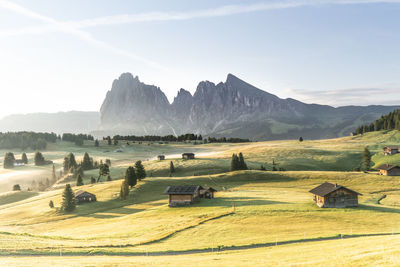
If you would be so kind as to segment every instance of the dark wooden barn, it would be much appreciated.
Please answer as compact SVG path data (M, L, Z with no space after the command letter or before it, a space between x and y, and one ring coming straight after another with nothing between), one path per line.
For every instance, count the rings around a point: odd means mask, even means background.
M353 207L358 206L358 195L362 195L357 192L340 185L326 182L309 191L310 193L314 194L314 201L319 207L330 208L338 208Z
M194 159L195 158L195 154L193 153L183 153L182 155L182 159Z
M159 155L158 154L157 159L161 161L161 160L165 160L165 155Z
M90 193L86 191L80 190L75 193L75 199L77 204L79 204L89 202L93 202L97 201L96 195Z
M399 149L398 146L387 146L385 147L384 148L384 155L393 155L399 153Z
M377 168L379 172L380 175L391 176L400 176L400 167L395 165L385 164L383 165L382 165Z
M191 204L197 200L200 196L200 190L204 188L198 185L180 185L178 186L168 186L164 192L164 194L168 194L169 196L169 205L170 207L181 206L186 206Z

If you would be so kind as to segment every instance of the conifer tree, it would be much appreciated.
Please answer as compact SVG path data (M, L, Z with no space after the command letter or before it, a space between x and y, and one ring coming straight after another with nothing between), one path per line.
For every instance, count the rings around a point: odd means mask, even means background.
M371 154L367 147L365 147L363 153L362 152L363 163L364 169L368 171L369 169L370 171L371 163Z
M76 184L76 186L82 186L83 184L83 180L81 175L79 174L78 173Z
M171 174L175 172L175 168L173 163L174 162L170 161L170 172Z
M71 187L70 184L66 184L65 188L63 192L62 197L61 210L65 212L70 212L76 209L75 197L74 192L73 192Z
M107 141L108 145L111 145L112 143L111 137L109 136L107 136Z
M121 199L124 200L126 199L129 194L129 187L128 183L126 179L125 178L122 182L121 186L120 195Z
M68 169L72 168L71 167L75 168L77 167L77 163L75 157L73 153L69 153L68 158L67 156L68 160Z
M52 170L52 181L54 184L57 180L55 166L53 163Z
M21 188L19 184L15 184L13 187L13 191L21 191Z
M93 177L91 177L91 184L95 184L96 183L96 179Z
M93 159L91 158L90 157L88 153L86 152L85 152L82 162L82 166L83 170L88 170L93 169Z
M26 153L24 152L21 157L21 159L24 164L28 164L28 159Z
M141 161L139 160L140 161L136 161L135 165L135 169L136 175L139 181L140 181L146 177L146 172L144 167Z
M239 156L239 169L242 170L246 170L248 169L247 164L246 164L242 153L240 151Z
M137 176L134 168L132 167L128 167L126 171L125 178L125 179L127 182L127 183L131 188L137 184Z
M99 143L98 139L96 139L94 145L96 146L94 147L99 147Z
M236 156L238 155L234 153L232 156L231 163L231 171L234 171L239 170L239 165L240 165L238 156Z
M99 182L101 177L102 176L106 176L110 173L109 166L106 164L100 164L99 169L99 178L98 176L97 182Z
M50 200L49 202L49 206L52 210L54 208L54 204L52 200Z
M6 169L14 168L14 164L15 160L14 154L11 152L7 152L5 155L3 163L3 167Z
M37 151L36 150L34 157L34 162L36 166L40 166L44 164L45 162L45 160L41 152Z

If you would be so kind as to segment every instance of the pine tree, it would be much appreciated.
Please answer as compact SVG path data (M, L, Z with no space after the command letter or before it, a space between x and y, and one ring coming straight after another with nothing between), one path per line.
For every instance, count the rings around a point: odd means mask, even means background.
M302 142L303 142L303 137L299 137L299 141Z
M62 197L61 210L66 212L70 212L76 209L75 197L74 193L72 190L70 184L66 184L65 188L63 192Z
M24 164L28 164L28 159L26 153L23 153L21 157L21 159Z
M11 152L7 152L5 155L3 163L3 167L6 169L14 168L14 164L15 160L14 154Z
M76 184L76 186L82 186L83 184L83 180L81 175L79 174L78 173Z
M234 153L232 156L231 165L231 171L234 171L239 170L239 165L240 165L238 156L236 156L238 155Z
M52 170L52 181L54 184L57 180L55 166L53 163Z
M129 187L128 183L125 178L122 182L121 186L120 195L121 199L124 200L126 199L129 194Z
M77 167L77 163L75 157L73 153L69 153L68 158L67 156L68 160L68 169L72 168L71 167L75 168Z
M106 176L110 173L109 166L106 164L100 164L99 169L99 178L98 176L97 182L99 182L101 177L102 176Z
M49 206L52 210L54 208L54 204L52 200L50 200L49 202Z
M91 158L90 157L88 153L86 152L85 152L82 162L82 166L83 170L88 170L93 169L93 159Z
M40 166L44 164L45 162L45 160L41 152L37 151L36 150L34 157L34 162L36 166Z
M108 145L111 145L112 143L110 135L109 137L108 135L107 140Z
M248 169L247 164L246 164L242 153L240 151L239 156L239 169L242 170L246 170Z
M63 169L66 174L68 172L70 168L69 167L69 162L68 157L65 157L63 163Z
M107 181L112 181L111 176L109 174L107 177Z
M362 152L363 163L364 169L368 171L369 169L370 171L371 161L371 154L367 147L365 147L363 153Z
M137 176L134 168L132 167L128 167L126 171L125 178L125 179L127 182L127 183L131 188L137 184Z
M21 188L19 184L15 184L13 187L13 191L21 191Z
M171 174L175 172L175 168L173 163L174 162L170 161L170 172Z
M99 143L98 139L96 139L94 145L96 146L94 147L99 147Z
M96 179L93 177L91 177L91 184L95 184L96 183Z
M145 169L141 161L139 160L140 161L136 161L135 165L135 169L136 175L139 181L140 181L146 177L146 174Z

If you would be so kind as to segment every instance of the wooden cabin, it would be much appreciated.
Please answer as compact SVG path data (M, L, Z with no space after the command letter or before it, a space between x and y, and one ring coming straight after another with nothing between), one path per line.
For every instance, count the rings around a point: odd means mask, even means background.
M386 146L388 147L384 147L384 155L393 155L399 153L399 149L398 146Z
M198 185L180 185L178 186L168 186L164 192L164 194L168 194L169 196L169 205L170 207L181 206L186 206L191 204L198 200L200 196L200 190L204 188Z
M93 202L97 201L96 197L97 196L86 191L80 190L75 193L75 199L77 204L80 204L88 202Z
M200 189L199 193L200 198L205 198L210 199L214 198L214 193L218 191L217 190L211 187L205 187L201 189Z
M400 167L395 165L385 164L383 165L382 165L377 168L379 172L380 175L391 176L400 176Z
M182 155L182 159L194 159L195 158L195 154L193 153L183 153Z
M161 161L161 160L165 160L165 155L159 155L158 154L157 159Z
M319 207L328 208L339 208L354 207L358 206L358 195L363 195L352 190L340 185L326 182L309 191L310 193L314 194L314 201Z

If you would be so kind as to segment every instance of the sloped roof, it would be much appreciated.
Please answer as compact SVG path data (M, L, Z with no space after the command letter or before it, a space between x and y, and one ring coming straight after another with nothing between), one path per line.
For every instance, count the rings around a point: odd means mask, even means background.
M385 149L388 148L386 149L394 150L398 150L398 146L386 146Z
M213 192L217 192L217 190L211 187L204 187L200 190L210 191Z
M178 186L168 186L164 192L164 194L183 195L191 195L195 194L198 190L203 189L201 186L197 185L180 185Z
M376 169L380 170L384 170L388 171L394 168L400 168L399 166L395 165L388 164L384 164L380 166Z
M350 191L355 193L359 195L363 195L357 192L340 185L339 185L326 182L322 184L309 191L311 193L320 196L325 196L329 194L330 193L342 188Z
M194 153L184 153L181 155L194 155Z
M77 197L81 195L85 195L96 196L93 194L83 190L80 190L75 193L75 197Z

